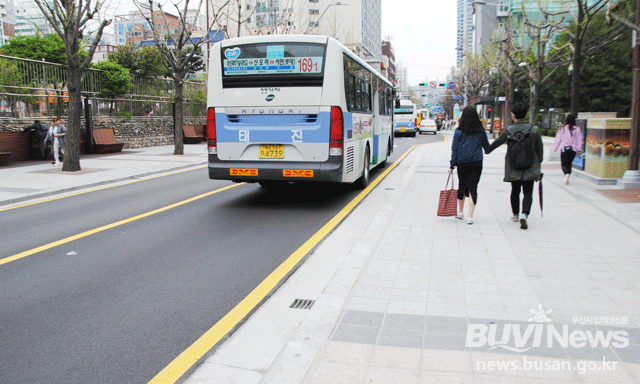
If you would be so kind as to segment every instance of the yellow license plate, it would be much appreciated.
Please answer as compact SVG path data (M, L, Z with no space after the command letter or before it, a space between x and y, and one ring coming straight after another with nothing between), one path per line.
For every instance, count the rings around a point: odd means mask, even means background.
M283 172L283 176L286 177L305 177L312 178L313 176L313 170L307 170L301 169L303 170L298 170L284 169Z
M284 145L260 145L259 154L259 159L280 159L284 158Z
M399 132L402 132L400 133L405 132L407 131L404 129L400 129Z
M258 169L240 168L230 168L230 175L233 176L258 176Z

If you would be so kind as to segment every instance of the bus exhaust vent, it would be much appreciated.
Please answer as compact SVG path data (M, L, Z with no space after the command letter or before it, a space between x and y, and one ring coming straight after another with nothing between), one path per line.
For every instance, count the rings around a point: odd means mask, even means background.
M290 306L290 308L299 309L310 309L315 302L315 300L299 299L295 299L293 303Z
M232 123L239 123L239 119L238 115L228 115L229 122Z
M354 166L354 153L355 147L351 147L347 148L347 155L346 164L345 168L347 174L353 172Z
M316 114L310 114L312 115L307 115L307 119L306 122L309 123L315 123L317 120L318 115Z

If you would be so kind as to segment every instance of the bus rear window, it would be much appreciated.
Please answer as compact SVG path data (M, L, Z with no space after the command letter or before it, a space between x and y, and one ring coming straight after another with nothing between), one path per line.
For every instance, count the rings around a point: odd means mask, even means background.
M404 107L397 109L394 110L394 114L398 115L403 114L412 114L413 112L413 107L409 107L411 106L407 107Z
M277 43L261 43L242 45L226 48L221 48L223 88L272 87L301 86L322 86L325 57L325 44Z

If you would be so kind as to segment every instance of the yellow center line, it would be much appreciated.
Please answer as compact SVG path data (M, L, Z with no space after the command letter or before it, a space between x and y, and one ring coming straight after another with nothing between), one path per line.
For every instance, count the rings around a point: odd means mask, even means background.
M173 384L192 366L199 360L265 298L277 285L300 261L306 255L346 217L413 149L415 144L358 195L317 232L292 254L237 305L211 328L178 356L152 379L148 384Z
M106 186L78 192L71 194L65 194L65 195L47 199L5 208L0 208L0 212L6 211L14 209L21 208L29 206L53 201L97 191L123 186L143 181L146 181L158 178L177 174L195 170L200 169L207 167L206 164L205 166L201 166L168 173L165 173L140 179L134 180Z
M23 252L15 255L0 259L0 265L3 265L13 261L21 259L35 254L88 236L110 229L169 210L217 193L222 192L240 185L242 184L234 184L229 186L205 193L176 203L142 214L126 219L106 225L87 231L32 249Z

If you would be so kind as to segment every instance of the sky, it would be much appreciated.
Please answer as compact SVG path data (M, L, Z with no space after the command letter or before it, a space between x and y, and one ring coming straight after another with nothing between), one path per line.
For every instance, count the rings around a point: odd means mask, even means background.
M426 80L432 81L437 80L442 81L446 80L446 76L451 73L451 67L456 65L456 35L457 1L453 0L381 0L382 9L382 40L390 38L395 51L396 62L400 62L409 69L408 80L410 85L415 85ZM129 9L135 9L131 0L107 0L110 10L117 9L119 14L126 14ZM191 3L198 4L197 0Z
M409 85L415 85L427 79L431 81L435 80L444 81L447 75L451 73L451 67L456 65L456 35L457 1L453 0L382 0L382 40L389 38L395 50L395 57L396 63L401 62L408 70L408 79Z

